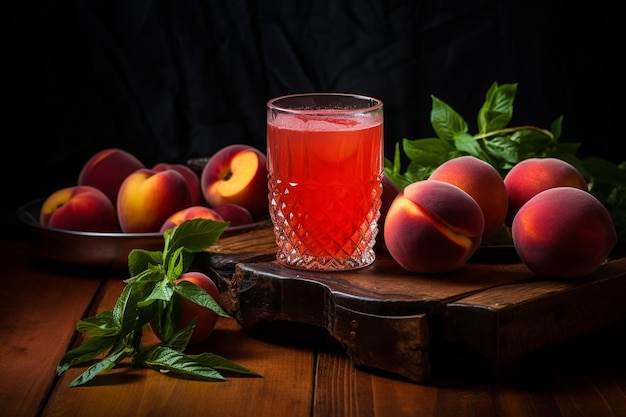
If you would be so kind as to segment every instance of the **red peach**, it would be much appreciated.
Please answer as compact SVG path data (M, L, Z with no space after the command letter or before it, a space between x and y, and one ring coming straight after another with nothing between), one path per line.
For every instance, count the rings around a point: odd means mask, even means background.
M556 158L529 158L519 162L504 176L504 182L507 192L509 200L508 212L505 223L510 226L518 210L531 198L540 192L551 188L563 186L574 187L583 190L588 190L588 186L584 177L574 166L567 162Z
M383 175L382 182L381 180L382 188L380 215L378 222L378 227L379 231L377 236L377 240L375 245L375 249L385 249L384 238L384 226L388 211L395 198L400 191L393 181L386 175Z
M178 211L172 214L163 224L160 229L160 233L163 233L166 229L171 229L179 225L184 221L199 218L213 220L221 222L225 221L216 211L205 206L191 206Z
M617 235L609 212L598 199L588 192L574 187L556 187L541 192L530 199L522 206L513 220L512 235L514 245L519 256L529 269L537 275L549 278L578 278L591 273L603 263L617 242Z
M187 326L195 317L197 321L188 344L196 344L205 341L209 337L213 330L219 317L218 314L209 308L202 306L180 296L175 294L175 302L179 302L178 314L176 317L172 317L176 330L181 330ZM218 305L220 304L219 291L217 286L213 280L203 273L194 271L190 271L182 274L174 282L178 284L183 281L187 281L192 283L205 290L215 301ZM162 338L158 328L158 320L155 319L150 322L150 327L155 333L157 337Z
M473 255L480 245L484 226L484 218L480 206L470 195L457 186L441 181L429 179L412 183L404 188L395 198L388 211L384 227L384 237L388 252L407 271L421 273L437 273L450 271L463 265Z
M88 185L100 189L112 201L114 208L117 202L117 197L120 185L129 174L141 168L144 168L144 164L136 157L127 151L117 148L108 148L100 151L91 156L83 166L79 174L77 184L80 185Z
M213 210L219 214L224 221L230 222L230 226L240 226L249 224L253 223L254 220L251 214L245 207L235 204L225 204L213 207Z
M66 230L89 232L116 232L120 230L114 206L107 196L97 188L90 186L70 186L54 192L44 200L40 212L40 224L48 227Z
M170 164L162 162L154 165L152 169L156 171L162 171L168 169L173 169L181 173L187 182L192 195L192 206L198 206L203 205L205 201L200 184L200 179L196 172L186 165L180 164Z
M175 170L156 171L144 168L131 173L120 186L117 202L117 214L122 231L126 233L146 233L159 232L160 228L170 215L191 205L191 194L187 182L183 176Z
M508 208L508 194L502 177L495 167L484 161L473 156L462 156L447 161L436 168L428 179L444 181L457 186L474 198L483 211L485 225L482 237L483 242L493 236L504 224Z
M229 203L242 206L249 210L253 217L266 217L269 209L266 157L262 152L251 146L240 144L233 144L223 148L210 157L203 169L201 177L201 185L205 199L209 206L214 207Z

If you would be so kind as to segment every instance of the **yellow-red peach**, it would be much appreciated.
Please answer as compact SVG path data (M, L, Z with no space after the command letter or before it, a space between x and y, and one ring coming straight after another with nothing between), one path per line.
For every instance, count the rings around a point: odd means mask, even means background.
M563 160L556 158L529 158L519 162L511 168L504 178L504 182L509 200L508 210L505 223L510 226L518 210L531 198L540 192L554 187L567 186L577 188L583 190L588 190L588 185L582 174L571 164Z
M162 171L168 169L173 169L181 173L188 183L192 196L192 206L199 206L205 204L205 201L200 184L200 179L197 173L187 165L179 164L172 164L161 162L154 165L152 169L156 171Z
M119 190L116 209L118 218L122 231L126 233L146 233L159 232L161 227L170 215L191 205L192 198L187 181L180 173L174 170L155 171L144 167L128 175L121 185Z
M199 218L223 222L224 220L221 215L212 209L205 206L190 206L174 213L170 216L167 219L160 228L160 233L162 233L166 230L171 229L179 225L184 221Z
M450 271L460 267L472 256L481 244L484 225L484 217L478 203L467 193L458 187L446 182L428 179L409 184L396 196L389 209L384 226L384 237L387 250L396 262L406 270L418 273L438 273Z
M115 208L107 196L97 188L90 186L80 186L76 185L60 189L47 196L40 209L40 224L48 227L66 230L88 232L120 232Z
M485 224L482 237L483 243L494 235L504 224L508 208L508 194L502 177L494 166L474 156L462 156L447 161L438 166L429 177L429 179L444 181L457 186L473 197L482 209Z
M128 175L138 169L146 167L136 156L124 150L117 148L108 148L100 151L91 156L83 166L79 174L77 184L93 186L101 190L112 201L114 208L116 205L118 192L121 184Z
M534 274L547 278L577 278L590 274L602 265L617 242L617 235L609 212L599 200L588 192L574 187L556 187L540 192L530 199L521 207L514 219L511 230L514 246L520 258Z
M203 169L201 177L201 185L205 199L209 206L214 207L228 203L235 204L245 207L256 218L267 217L269 211L267 170L265 154L251 146L243 144L233 144L222 148L210 157Z
M254 220L251 214L245 207L235 204L225 204L213 207L213 210L221 216L223 220L230 223L230 227L237 226L247 225L253 223Z

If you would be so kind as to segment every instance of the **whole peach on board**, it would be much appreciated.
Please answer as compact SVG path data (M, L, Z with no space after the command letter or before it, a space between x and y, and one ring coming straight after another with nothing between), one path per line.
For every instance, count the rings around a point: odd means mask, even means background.
M174 296L179 304L179 316L172 318L176 321L175 326L177 330L181 330L189 324L192 319L197 318L197 322L190 339L189 344L196 344L205 341L211 334L215 326L219 316L214 311L175 294ZM216 302L219 306L219 291L214 281L205 274L200 272L190 271L182 274L175 280L175 284L185 281L190 282L205 290ZM156 319L150 322L151 328L159 338L161 338Z
M200 184L200 179L196 172L187 165L179 164L170 164L162 162L154 165L152 169L156 171L162 171L168 169L173 169L181 173L187 182L192 195L192 206L198 206L203 205L205 201Z
M120 185L129 174L145 166L139 159L127 151L117 148L108 148L100 151L91 156L83 166L79 174L77 184L93 186L101 190L112 201L114 208L117 201L117 197Z
M146 233L159 232L164 223L170 215L191 205L192 198L187 181L180 173L175 170L156 171L144 168L133 172L122 183L119 190L116 209L118 218L122 231L126 233Z
M199 218L213 220L223 222L224 220L217 212L212 209L205 206L190 206L174 213L170 216L167 219L160 228L160 233L163 233L165 230L173 228L179 225L184 221Z
M40 210L40 224L48 227L66 230L89 232L119 232L120 230L114 206L107 196L97 188L90 186L70 186L54 192L45 199Z
M201 177L201 185L206 201L212 208L228 203L243 206L255 217L265 217L269 210L268 195L268 185L266 159L266 155L254 147L242 144L232 144L221 149L211 156L204 167Z
M400 191L393 181L386 175L383 175L382 182L381 180L382 188L380 215L378 222L378 227L379 231L377 236L377 240L375 246L376 249L385 249L384 238L384 225L387 214L391 205Z
M404 188L396 197L388 211L384 226L384 239L388 251L395 261L407 271L421 273L438 273L450 271L463 265L475 252L481 244L484 225L484 218L480 206L470 195L458 187L446 182L428 179L412 183Z
M429 177L429 179L447 182L457 186L474 198L481 208L483 212L485 224L482 238L483 242L493 236L504 224L508 208L508 197L506 188L502 177L494 166L474 156L462 156L447 161L438 166Z
M504 182L507 192L509 200L508 211L505 221L507 225L511 225L516 214L521 207L531 198L540 192L551 188L563 186L574 187L583 190L588 190L588 185L584 177L574 166L567 162L556 158L529 158L519 162L511 168L504 178Z
M540 276L550 278L578 278L591 273L603 263L617 242L617 235L609 212L598 199L586 191L573 187L556 187L541 192L530 199L521 207L514 219L511 230L514 246L521 259L532 272Z
M249 224L253 223L254 220L251 214L245 207L235 204L224 204L217 206L213 207L213 210L219 214L224 221L230 222L230 226L240 226Z

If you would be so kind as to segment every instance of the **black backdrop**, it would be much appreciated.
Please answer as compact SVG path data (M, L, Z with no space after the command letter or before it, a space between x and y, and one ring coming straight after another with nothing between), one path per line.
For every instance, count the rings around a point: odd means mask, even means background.
M622 137L623 108L619 94L623 71L616 65L624 50L617 42L618 11L606 1L464 0L427 1L237 0L115 0L83 1L50 0L14 3L9 14L4 81L8 107L4 144L2 225L14 225L16 206L75 182L82 164L97 150L114 146L129 150L149 166L161 161L183 163L189 158L209 155L229 143L247 143L265 150L265 103L271 97L289 93L324 90L363 93L381 98L385 104L386 156L391 157L395 143L404 138L416 139L433 135L429 120L431 93L449 104L467 119L474 133L476 115L491 83L519 83L512 125L531 124L547 128L559 115L564 115L563 141L582 142L581 156L599 156L620 163L626 156L616 148Z

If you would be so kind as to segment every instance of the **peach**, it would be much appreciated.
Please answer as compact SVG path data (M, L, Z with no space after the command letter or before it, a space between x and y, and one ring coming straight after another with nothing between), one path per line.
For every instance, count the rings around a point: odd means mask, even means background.
M253 223L254 220L251 214L245 207L235 204L225 204L213 207L213 210L219 214L224 221L230 222L230 226L240 226L249 224Z
M511 168L504 178L504 182L507 192L509 200L509 205L505 223L510 226L518 210L531 198L540 192L554 187L567 186L574 187L583 190L588 190L588 186L584 177L574 166L567 162L556 158L529 158L519 162Z
M174 296L178 303L178 314L172 318L174 322L175 330L181 330L187 326L196 317L197 321L188 344L196 344L205 341L211 334L217 322L219 315L211 309L197 304L190 300L181 297L176 294ZM213 280L203 273L195 271L191 271L181 274L174 282L176 285L183 281L187 281L201 288L207 292L219 306L219 291L217 286ZM163 337L158 326L158 319L150 321L150 327L161 340Z
M213 208L225 204L235 204L245 207L255 217L266 217L269 211L267 170L265 154L251 146L240 144L233 144L223 148L210 157L203 169L201 177L201 185L206 202Z
M192 196L192 206L198 206L203 205L205 201L200 184L200 178L193 169L186 165L180 164L172 164L161 162L154 165L152 169L156 171L162 171L168 169L174 169L183 175L189 186Z
M390 207L396 197L400 191L396 185L387 175L384 174L381 182L382 186L380 216L378 220L378 229L379 229L377 241L375 245L375 249L385 249L384 238L384 226L386 217Z
M122 231L126 233L144 233L159 232L164 223L170 215L191 205L192 198L187 181L178 171L170 169L159 171L144 168L131 173L122 183L119 190L116 209L118 218Z
M213 220L223 222L224 220L217 212L212 209L205 206L191 206L178 211L169 216L160 229L160 233L163 233L166 229L171 229L179 225L184 221L199 218Z
M529 269L537 275L549 278L578 278L591 273L603 263L617 242L617 234L608 211L600 201L589 192L573 187L556 187L538 193L522 206L514 218L511 231L514 245L519 256Z
M55 191L45 199L40 210L40 224L48 227L66 230L89 232L119 232L120 228L118 222L115 208L107 196L97 188L90 186L71 186Z
M438 166L429 177L429 179L444 181L457 186L474 198L481 208L483 213L485 222L482 240L484 242L494 235L504 224L508 209L508 194L502 177L494 166L474 156L462 156L447 161Z
M139 159L127 151L117 148L108 148L100 151L91 156L83 166L78 177L77 185L87 185L95 187L101 190L112 201L114 208L117 202L117 197L120 185L129 174L145 166Z
M407 271L421 273L437 273L450 271L463 265L475 252L481 244L484 227L484 218L480 206L469 194L458 187L447 182L427 179L409 184L396 196L389 209L384 226L384 239L388 251L395 261Z

